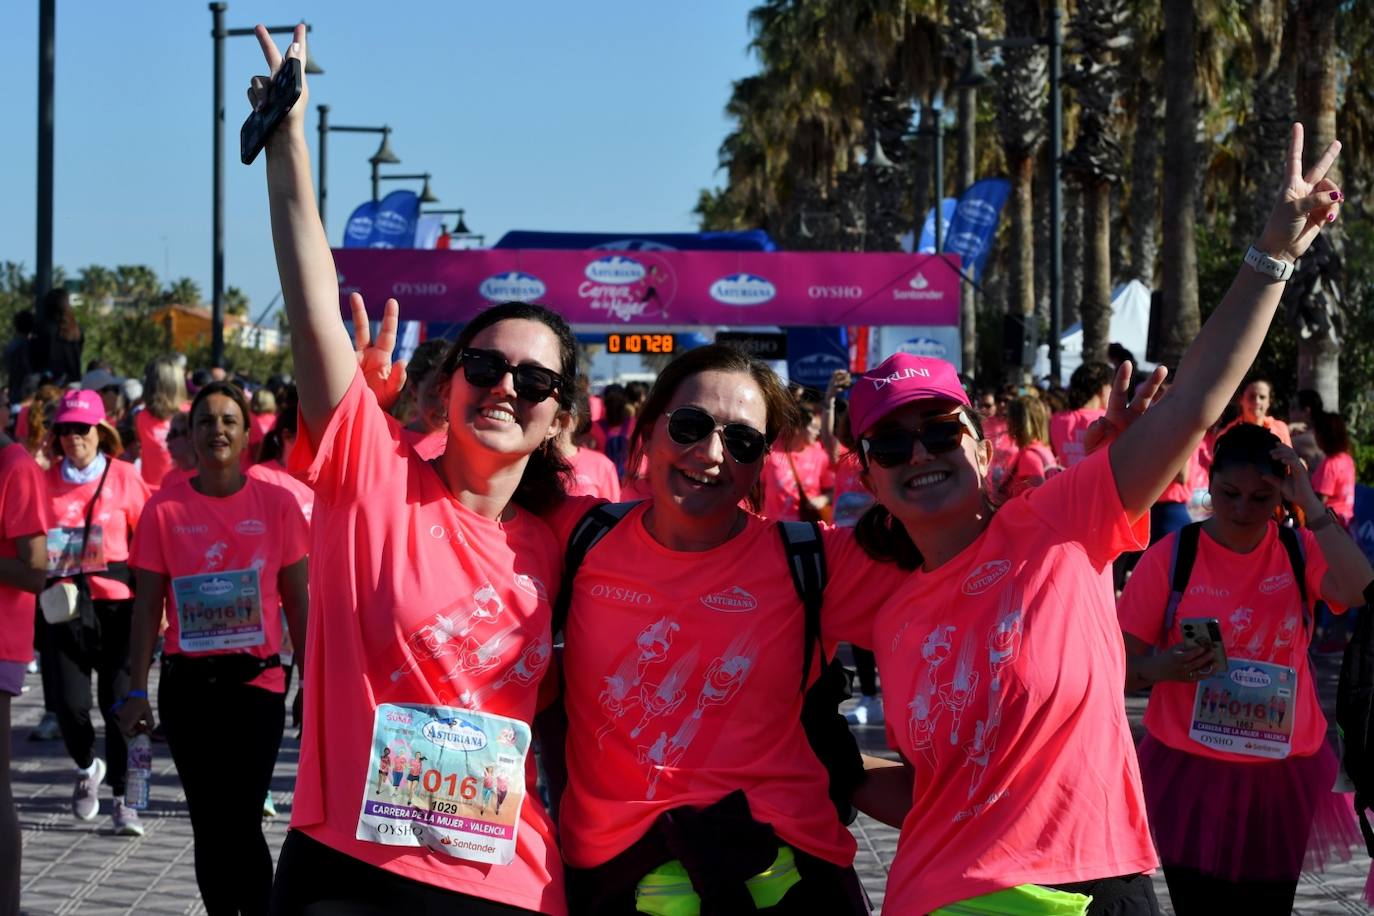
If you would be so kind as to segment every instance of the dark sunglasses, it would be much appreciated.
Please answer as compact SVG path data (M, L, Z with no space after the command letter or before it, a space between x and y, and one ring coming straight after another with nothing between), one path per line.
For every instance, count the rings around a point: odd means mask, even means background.
M697 407L685 406L673 411L668 418L668 434L675 443L686 446L694 445L706 439L720 428L726 450L738 464L752 464L761 458L767 447L767 440L764 433L748 425L736 423L720 424L707 412Z
M93 428L91 424L85 423L74 423L60 423L55 425L54 430L58 437L63 437L71 435L84 436L90 433Z
M465 380L475 387L492 388L508 373L512 373L514 390L520 399L533 403L540 403L553 395L562 386L564 379L560 374L546 368L535 365L511 365L500 352L482 349L466 348L460 352L460 362Z
M867 460L871 460L881 468L891 468L910 462L916 441L920 441L924 449L931 454L947 453L957 448L965 434L973 435L973 431L964 421L959 411L931 418L915 429L886 429L860 439L860 454Z

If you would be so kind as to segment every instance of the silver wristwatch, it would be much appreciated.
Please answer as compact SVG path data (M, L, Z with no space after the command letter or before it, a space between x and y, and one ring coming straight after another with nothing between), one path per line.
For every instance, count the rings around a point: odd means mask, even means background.
M1290 278L1294 271L1295 267L1294 263L1281 259L1272 257L1251 245L1245 255L1244 263L1263 275L1279 281L1285 281Z

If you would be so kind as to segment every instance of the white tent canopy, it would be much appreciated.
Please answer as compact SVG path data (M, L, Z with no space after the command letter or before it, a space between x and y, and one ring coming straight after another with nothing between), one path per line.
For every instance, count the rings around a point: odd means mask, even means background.
M1144 361L1148 337L1152 292L1138 280L1132 280L1114 289L1111 304L1112 312L1109 331L1109 341L1120 344L1137 356L1138 368L1152 369L1154 364ZM1081 324L1077 323L1064 331L1060 341L1061 381L1066 384L1073 371L1082 363L1083 333ZM1049 349L1047 343L1038 346L1034 374L1035 379L1046 378L1050 372Z

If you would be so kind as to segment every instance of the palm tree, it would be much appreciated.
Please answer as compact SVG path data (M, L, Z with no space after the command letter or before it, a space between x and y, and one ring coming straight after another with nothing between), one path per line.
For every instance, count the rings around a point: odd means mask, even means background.
M224 308L226 313L231 315L244 316L248 314L250 303L249 297L239 287L229 286L224 292Z
M1167 336L1162 353L1162 361L1174 367L1200 328L1198 294L1196 240L1196 211L1197 111L1195 82L1191 77L1166 80L1165 159L1162 186L1162 288ZM1165 74L1193 74L1196 70L1196 24L1192 0L1163 0L1165 49Z
M1035 315L1035 221L1033 193L1037 154L1046 136L1044 112L1048 89L1048 62L1046 49L1038 45L1024 48L1009 48L1004 51L1004 66L998 86L998 127L1011 181L1009 276L1007 280L1007 311L1028 320ZM1041 2L1037 0L1004 0L1004 16L1009 37L1041 37L1047 30Z
M1064 162L1066 169L1078 178L1084 193L1084 285L1081 309L1084 336L1083 353L1084 361L1106 361L1111 313L1111 206L1113 186L1121 183L1123 154L1118 136L1123 83L1120 50L1129 44L1130 9L1127 0L1081 0L1069 28L1081 49L1078 66L1071 72L1069 81L1076 91L1080 110L1078 140Z
M118 290L118 278L114 271L100 265L89 265L79 271L79 276L83 294L90 303L102 303L114 296Z
M161 284L153 270L145 265L120 265L115 268L118 289L117 296L126 301L141 305L156 302L160 298Z
M1142 4L1137 7L1134 22L1135 41L1131 50L1131 68L1137 75L1131 103L1133 126L1129 196L1124 228L1129 238L1125 269L1127 274L1154 289L1159 250L1159 178L1163 132L1164 99L1159 90L1162 77L1160 62L1163 55L1163 34L1156 4Z
M201 293L197 283L187 277L182 277L168 286L167 290L163 294L164 304L197 305L201 303Z

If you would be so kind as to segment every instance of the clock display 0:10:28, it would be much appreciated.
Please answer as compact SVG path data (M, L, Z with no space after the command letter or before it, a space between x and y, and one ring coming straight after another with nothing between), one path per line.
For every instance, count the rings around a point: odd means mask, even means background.
M607 337L607 352L613 354L627 353L636 354L644 353L663 354L672 354L675 349L675 336L669 333L610 333Z

